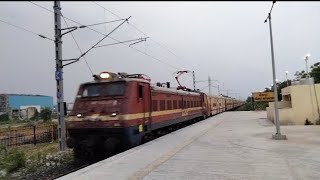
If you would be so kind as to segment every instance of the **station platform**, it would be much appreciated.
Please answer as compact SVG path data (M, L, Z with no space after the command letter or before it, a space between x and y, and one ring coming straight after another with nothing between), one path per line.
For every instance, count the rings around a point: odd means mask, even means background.
M267 120L265 111L259 112L244 111L240 112L226 112L212 117L166 135L147 143L111 157L58 179L65 180L75 179L79 180L94 179L94 180L111 179L117 180L124 179L134 180L139 179L152 179L156 180L171 179L188 179L192 180L201 179L264 179L268 180L273 179L320 179L320 126L281 126L281 133L287 135L288 140L276 140L270 139L277 129L271 122Z

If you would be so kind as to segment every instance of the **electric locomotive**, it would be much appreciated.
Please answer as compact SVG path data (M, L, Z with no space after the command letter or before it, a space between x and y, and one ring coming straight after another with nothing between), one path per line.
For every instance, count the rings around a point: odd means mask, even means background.
M199 120L224 111L230 109L231 107L224 97L210 97L203 93L198 91L171 89L169 83L166 83L167 87L165 88L159 83L155 86L150 86L150 78L143 74L134 74L103 72L94 76L94 81L81 84L77 93L72 111L66 120L67 136L67 146L74 149L74 155L78 158L95 156L98 153L108 153L112 154L141 144L145 136L157 130L181 123L191 120Z

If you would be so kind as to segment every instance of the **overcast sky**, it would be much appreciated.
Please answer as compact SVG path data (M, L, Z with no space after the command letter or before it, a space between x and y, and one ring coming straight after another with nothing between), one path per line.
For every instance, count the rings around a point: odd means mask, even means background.
M144 73L151 77L153 83L170 81L173 87L177 85L172 74L178 70L195 70L196 80L207 80L209 74L212 79L219 81L220 89L225 88L243 97L247 97L252 91L259 91L272 84L272 72L270 47L269 24L264 22L273 2L264 2L97 2L122 18L132 16L129 22L153 39L133 46L135 48L161 61L156 60L124 45L117 45L94 49L86 55L87 62L95 74L104 71L138 73ZM56 97L56 83L54 75L55 68L54 45L52 41L40 38L35 35L0 22L0 76L0 93L15 93L48 95ZM310 64L320 61L320 25L319 21L320 13L320 2L277 2L273 8L272 20L277 78L281 81L285 80L285 70L290 71L289 78L293 78L294 71L305 69L305 63L302 58L307 52L311 54ZM28 2L0 2L0 19L25 28L34 32L53 38L54 33L53 24L53 14ZM62 12L64 16L83 24L90 24L119 19L114 15L91 2L61 2ZM78 62L64 68L64 79L65 101L70 102L74 100L79 84L93 79L84 59ZM73 32L83 52L104 37L88 29L80 29ZM131 26L125 23L110 36L121 41L139 38L145 36ZM79 57L80 53L70 34L63 36L63 59ZM108 33L121 22L97 26L91 27L103 33ZM182 85L192 87L192 74L181 76ZM54 2L34 2L51 10ZM198 88L208 92L207 83L196 83ZM111 39L107 39L100 44L114 43ZM69 26L75 26L73 22L66 20ZM213 94L217 94L217 88L212 88ZM62 19L62 27L67 26Z

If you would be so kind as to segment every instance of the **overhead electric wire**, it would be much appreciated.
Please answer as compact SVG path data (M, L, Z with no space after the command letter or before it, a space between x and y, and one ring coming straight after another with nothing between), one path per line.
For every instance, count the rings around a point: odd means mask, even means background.
M128 20L131 16L130 17L126 19L120 24L110 32L107 34L100 40L91 47L84 53L78 58L80 58L84 56L85 55L101 42L111 34L117 29L124 23L128 21Z
M98 25L111 23L126 20L124 19L117 19L119 20L107 21L99 23L92 24L88 25L80 26L80 28L89 27L90 26L94 26Z
M192 69L196 69L195 67L185 62L182 58L177 55L172 51L168 48L163 45L155 40L151 37L150 37L144 32L135 26L131 23L128 24L139 32L143 34L144 36L148 36L151 40L161 48L165 50L166 50L173 55L179 60L181 61L179 62L182 62L185 67L188 67L184 65L188 65ZM114 13L110 10L99 4L93 1L92 3L93 3L98 6L102 8L106 11L107 11L112 14L118 18L123 18L118 15ZM191 77L193 77L191 73L190 75L189 73L187 74Z
M199 91L202 91L210 86L208 85L206 86Z
M161 44L152 38L150 37L151 40L156 44L163 49L167 50L169 52L173 55L178 59L181 60L182 63L186 63L186 62L182 60L183 59L178 56L168 48ZM93 3L100 7L109 12L115 16L119 18L121 18L120 16L114 13L108 9L101 5L93 1L92 3ZM149 36L147 34L135 26L131 23L128 24L133 27L135 29L141 33L145 36ZM190 66L192 69L196 69L194 67L188 64L186 65Z
M72 32L71 31L71 35L80 53L83 54L83 53L79 45L74 36ZM87 61L86 57L83 57L87 66L93 76L93 72ZM67 27L69 27L69 26L65 19L63 15L60 17L62 17Z
M180 69L175 67L171 65L170 65L159 59L154 57L154 56L148 54L131 46L127 45L116 39L110 36L107 37L117 42L133 49L147 56L164 64L169 65L169 66L174 68L175 69ZM53 13L55 12L51 10L35 3L30 1L28 1L32 4L43 9L52 13ZM105 36L107 34L105 34L101 32L96 30L89 27L86 27L89 29L97 33ZM82 24L65 16L62 17L64 17L68 20L80 25L82 25Z
M54 41L54 40L45 36L41 34L39 34L35 32L32 31L20 26L16 25L0 19L0 21L6 24L14 27L24 31L28 32L44 39L48 39L49 40Z

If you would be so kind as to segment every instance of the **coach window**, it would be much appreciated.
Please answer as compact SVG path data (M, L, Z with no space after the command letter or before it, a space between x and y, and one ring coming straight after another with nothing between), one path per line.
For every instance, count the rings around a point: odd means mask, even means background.
M179 109L183 109L182 108L183 101L181 100L179 100Z
M142 85L138 85L138 94L139 98L143 98L143 86Z
M172 104L171 100L167 100L167 110L171 110L172 108Z
M187 101L187 108L190 108L190 101Z
M195 107L194 106L193 101L191 101L191 108Z
M160 100L160 110L165 110L165 100Z
M173 100L173 109L177 109L177 100Z
M187 105L186 101L184 101L183 106L183 108L187 108L187 106L185 105Z
M152 100L152 111L158 111L158 101L156 100Z

